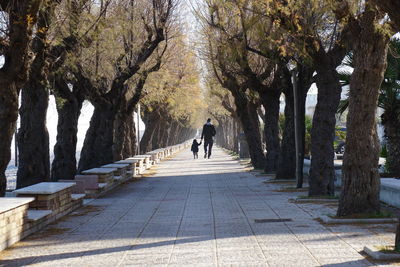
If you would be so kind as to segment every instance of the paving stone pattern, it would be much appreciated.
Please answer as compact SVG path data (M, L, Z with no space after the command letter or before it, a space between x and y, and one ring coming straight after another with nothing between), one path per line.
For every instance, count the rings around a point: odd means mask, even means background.
M263 183L265 178L255 176L221 150L216 148L212 159L193 159L189 151L182 152L172 159L163 162L155 168L156 174L137 181L128 183L109 194L93 201L84 207L0 254L2 266L223 266L391 266L390 263L370 262L360 253L365 245L391 245L394 240L394 224L389 224L368 226L364 225L339 225L329 226L320 224L315 218L322 214L335 213L335 204L294 203L291 199L306 193L296 192L278 192L276 190L288 185ZM276 219L292 219L281 223Z

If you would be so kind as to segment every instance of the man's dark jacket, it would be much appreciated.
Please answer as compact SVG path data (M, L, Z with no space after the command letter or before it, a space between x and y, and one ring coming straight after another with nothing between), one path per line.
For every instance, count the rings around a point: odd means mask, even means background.
M206 123L203 127L202 136L201 134L201 138L202 140L204 136L204 140L212 140L212 137L216 135L216 131L214 125Z

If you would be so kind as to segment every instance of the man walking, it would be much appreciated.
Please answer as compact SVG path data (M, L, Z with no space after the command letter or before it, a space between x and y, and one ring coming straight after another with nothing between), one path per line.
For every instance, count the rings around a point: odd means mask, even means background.
M201 138L202 141L204 136L204 152L205 150L204 158L210 158L212 150L213 142L213 138L216 134L216 131L214 125L211 124L211 119L209 118L208 117L207 122L203 127ZM207 153L208 150L208 155Z

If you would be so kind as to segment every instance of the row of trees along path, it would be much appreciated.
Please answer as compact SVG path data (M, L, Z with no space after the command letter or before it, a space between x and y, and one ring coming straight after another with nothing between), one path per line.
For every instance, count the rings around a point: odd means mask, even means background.
M7 180L5 174L11 156L10 147L19 111L21 120L18 136L19 163L17 177L17 187L23 187L44 181L56 181L60 179L73 179L77 172L125 158L138 153L136 145L137 139L133 115L139 103L144 105L142 114L146 123L151 110L156 110L162 120L154 127L147 125L142 152L168 145L179 143L193 136L201 123L203 104L201 97L200 84L194 56L190 53L189 43L180 25L179 2L174 0L137 1L91 0L23 1L1 1L0 7L6 21L2 26L1 51L4 61L0 74L0 163L0 196L5 194ZM54 159L50 166L49 139L46 123L49 95L54 95L58 114L57 139L54 149ZM81 152L79 164L76 159L78 122L84 101L88 101L95 107ZM189 103L192 98L196 99L196 106ZM17 103L21 90L21 106ZM184 63L179 60L180 56L186 57Z
M359 213L379 213L379 174L377 169L380 149L376 126L376 112L379 96L388 92L381 86L387 65L388 51L391 36L398 30L398 16L392 12L396 1L300 1L293 2L271 1L252 1L228 3L216 0L206 0L207 9L200 10L197 14L201 22L204 41L201 52L208 69L209 94L213 101L223 103L223 108L217 107L209 110L230 133L232 121L240 125L248 143L251 160L255 168L260 168L269 173L276 173L276 179L294 179L297 159L303 162L306 142L312 156L309 180L309 196L331 196L335 195L334 146L337 112L342 93L343 75L338 70L344 59L353 58L353 69L349 83L346 147L342 170L344 178L337 215L344 216ZM319 91L310 132L306 131L305 102L308 90L314 82ZM293 103L295 96L298 101L297 112L301 124L299 128L301 153L296 160L294 134L294 107ZM279 117L280 98L283 93L285 100L284 120ZM229 148L234 148L228 138L219 137L219 143ZM392 139L388 141L389 155L398 150ZM388 155L388 166L400 166ZM288 65L295 67L295 83L289 70ZM260 132L259 115L263 118L264 133ZM297 85L297 97L293 93L293 84ZM398 117L394 116L389 120L398 121ZM386 110L385 119L389 117ZM263 144L267 152L265 156Z
M76 172L120 159L136 153L136 132L132 114L139 103L143 104L142 114L147 129L141 142L141 152L179 142L193 136L200 123L206 109L219 123L219 140L230 149L237 150L237 133L244 132L253 166L275 174L278 179L294 178L296 161L303 162L306 144L310 140L311 165L309 181L309 196L334 195L334 149L336 115L342 92L342 76L337 70L345 58L352 57L353 70L349 84L346 148L343 164L344 182L337 214L343 216L358 213L379 212L379 174L377 168L380 148L376 128L376 110L380 94L388 94L381 85L386 69L390 39L400 28L397 0L339 1L331 0L286 2L277 0L228 2L217 0L204 0L195 11L200 25L197 51L202 59L203 80L201 81L193 50L182 29L179 3L175 0L134 1L90 0L25 1L7 0L0 3L5 22L1 26L4 33L0 38L0 51L4 61L0 74L0 195L4 195L6 187L5 171L10 160L10 145L20 110L21 124L18 135L19 151L18 188L43 181L73 178ZM59 116L57 142L54 151L54 160L50 169L49 138L45 121L50 93L55 96ZM82 106L85 99L95 107L78 165L76 161L77 125ZM397 142L392 141L399 135L391 132L389 121L396 121L400 116L391 116L387 108L383 119L388 140L388 165L391 170L399 170ZM308 90L314 82L318 88L318 100L313 118L310 136L306 130L305 102ZM297 156L294 149L295 123L294 114L299 114L300 152ZM200 85L207 86L208 104L202 101ZM280 115L280 98L283 93L285 100L284 121ZM296 76L288 70L288 65L295 67ZM264 127L261 132L260 116ZM294 110L294 100L299 103Z

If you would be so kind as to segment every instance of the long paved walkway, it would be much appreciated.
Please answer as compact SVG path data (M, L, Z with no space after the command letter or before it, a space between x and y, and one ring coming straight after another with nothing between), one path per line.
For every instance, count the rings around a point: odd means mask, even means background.
M12 248L1 253L1 264L5 266L33 265L38 266L217 266L367 266L378 264L369 262L359 253L366 244L390 244L393 240L393 225L357 226L324 226L314 219L321 213L334 213L336 207L320 204L295 204L289 199L301 193L277 192L282 185L262 183L265 178L257 177L246 171L242 165L217 148L211 160L201 159L193 160L189 152L182 152L172 159L164 162L154 169L155 173L138 181L129 183L100 199L96 199L86 206L20 243ZM293 221L279 222L270 219L290 219Z

